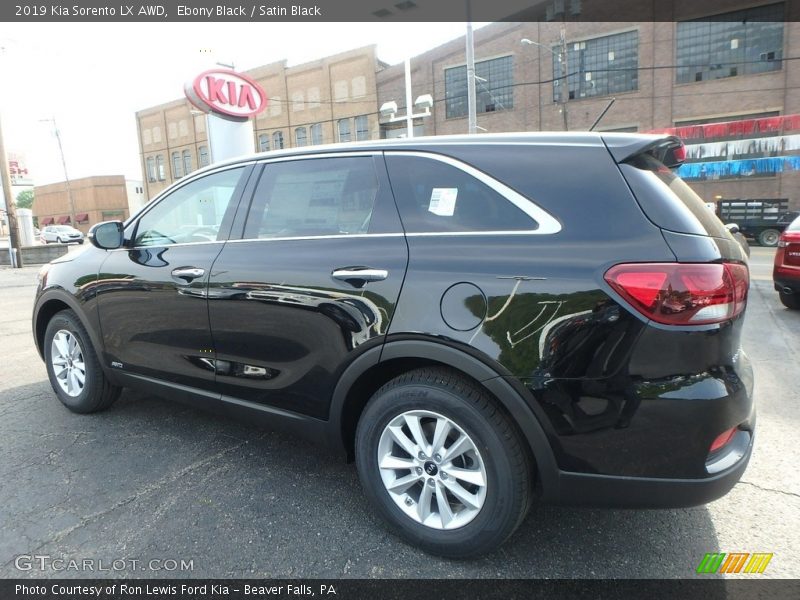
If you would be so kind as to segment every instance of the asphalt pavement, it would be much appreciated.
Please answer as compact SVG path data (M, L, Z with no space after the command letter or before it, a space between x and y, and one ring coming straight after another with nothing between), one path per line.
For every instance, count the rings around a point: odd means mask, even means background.
M725 497L707 506L676 510L612 510L535 506L515 536L495 553L473 561L453 561L431 557L393 537L373 515L361 491L354 466L340 462L325 451L282 433L260 429L130 390L108 411L90 416L73 415L56 400L32 341L29 323L38 268L0 269L0 355L3 365L0 398L0 577L296 577L481 578L530 577L691 577L706 552L774 552L764 577L800 578L800 527L800 476L797 469L800 416L800 312L784 310L770 284L772 250L754 247L751 261L752 283L743 343L755 366L758 419L755 453L742 481ZM54 570L49 559L92 560L92 570ZM29 555L51 557L31 561Z

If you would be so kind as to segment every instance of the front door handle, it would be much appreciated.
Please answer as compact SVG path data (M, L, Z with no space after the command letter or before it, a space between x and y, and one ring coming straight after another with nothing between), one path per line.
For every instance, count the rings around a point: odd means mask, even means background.
M388 271L384 269L376 269L365 267L346 267L337 269L332 272L332 278L346 282L356 287L362 287L365 283L385 280L388 276Z
M198 278L202 277L205 273L204 269L200 268L191 267L175 268L171 273L174 278L182 279L188 283Z

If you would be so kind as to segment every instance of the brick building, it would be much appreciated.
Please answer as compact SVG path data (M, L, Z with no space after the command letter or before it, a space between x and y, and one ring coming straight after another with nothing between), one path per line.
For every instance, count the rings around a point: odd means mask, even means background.
M582 2L556 0L541 21L490 24L475 31L476 87L478 132L588 130L607 108L595 129L599 131L672 131L684 135L689 132L689 164L680 172L707 201L730 199L769 199L791 209L800 210L800 121L792 116L800 114L800 62L786 59L800 56L800 14L789 14L791 3L742 0L734 13L729 8L739 0L681 1L658 3L653 22L582 22L597 15L579 14ZM405 135L405 122L378 113L383 103L395 101L399 118L405 114L404 65L388 66L377 59L374 47L366 47L289 68L284 60L248 71L267 91L271 106L255 120L254 150ZM147 199L209 159L203 116L193 115L189 101L178 100L136 113ZM465 41L462 37L411 58L413 98L429 93L434 98L430 116L414 120L415 136L467 133L467 76L465 64ZM602 8L603 4L584 2L585 11Z
M130 206L142 205L143 189L142 182L127 180L121 175L116 176L96 176L70 180L70 187L73 198L76 222L72 224L66 184L62 182L34 187L33 215L38 218L39 227L55 224L63 224L70 225L86 233L93 224L109 220L126 220L130 213Z
M264 88L269 98L267 109L254 119L254 150L261 151L316 144L377 138L379 131L376 100L376 71L388 66L377 60L375 46L368 46L288 68L285 60L244 71ZM197 168L207 165L210 158L205 116L184 98L139 111L136 115L146 197L152 198L169 185Z

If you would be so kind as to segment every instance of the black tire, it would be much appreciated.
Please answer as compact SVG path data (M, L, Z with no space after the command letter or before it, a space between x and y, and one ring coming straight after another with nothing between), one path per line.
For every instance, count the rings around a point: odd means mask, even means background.
M787 308L795 310L800 310L800 293L787 294L783 292L779 292L779 297L782 304Z
M57 237L57 243L63 244L64 243L60 237Z
M780 231L773 229L765 229L759 233L758 237L758 241L761 246L770 247L776 247L780 237Z
M451 558L465 558L487 553L501 545L523 521L531 502L533 470L530 457L521 436L511 421L490 396L476 384L453 371L442 368L425 368L406 373L392 380L377 391L366 406L357 426L356 439L356 463L363 490L373 506L398 536L430 553ZM454 529L433 528L423 524L403 512L384 485L378 465L378 449L381 435L391 420L410 410L430 411L445 417L462 429L475 443L485 466L486 476L485 500L477 515L464 525Z
M72 310L65 310L54 315L48 324L44 338L44 349L45 362L49 379L52 387L61 402L70 410L77 413L90 413L105 410L120 396L121 388L111 384L107 379L102 369L86 329ZM53 362L53 339L59 331L65 331L74 336L80 348L85 370L85 377L82 391L76 395L70 395L61 386L57 379Z

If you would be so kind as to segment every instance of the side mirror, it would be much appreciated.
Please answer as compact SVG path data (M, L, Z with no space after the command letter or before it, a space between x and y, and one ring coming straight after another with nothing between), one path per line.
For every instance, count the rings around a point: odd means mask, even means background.
M120 248L123 244L124 240L124 226L122 222L118 221L109 221L96 224L88 231L88 238L93 245L101 249L107 250Z
M730 224L725 224L725 226L729 231L731 234L735 234L739 232L740 230L739 226L737 224L733 223L728 223Z

